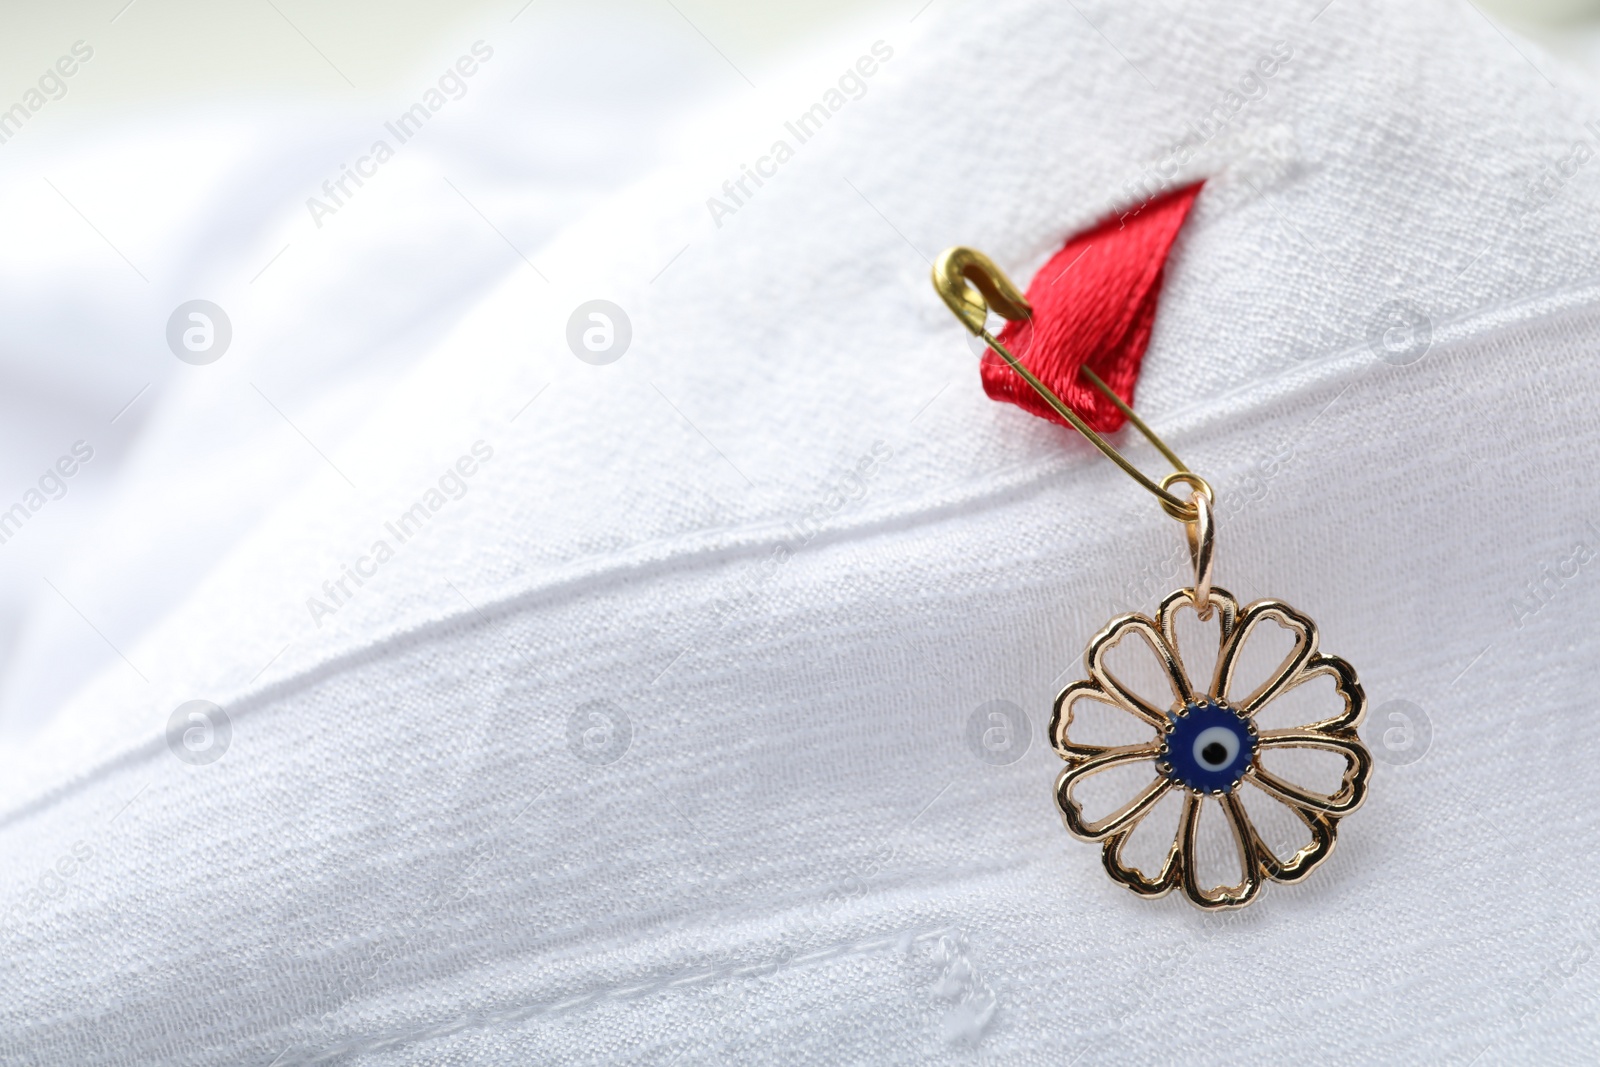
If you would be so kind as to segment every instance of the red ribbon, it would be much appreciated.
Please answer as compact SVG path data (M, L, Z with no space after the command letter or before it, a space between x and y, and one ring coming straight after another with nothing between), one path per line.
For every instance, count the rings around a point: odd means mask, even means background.
M1031 319L1009 322L997 337L1011 353L1093 428L1102 433L1115 431L1126 421L1122 413L1078 372L1085 364L1131 407L1142 359L1149 340L1169 251L1203 183L1196 183L1154 199L1127 217L1115 216L1071 240L1034 275L1026 294L1033 310ZM985 390L992 399L1011 402L1032 413L1063 425L1067 425L999 355L989 350L979 368Z

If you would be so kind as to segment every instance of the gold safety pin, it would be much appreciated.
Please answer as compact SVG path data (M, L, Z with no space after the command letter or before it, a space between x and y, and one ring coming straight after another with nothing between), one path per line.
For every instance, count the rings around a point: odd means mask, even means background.
M1190 470L1135 412L1087 366L1080 366L1080 373L1118 408L1139 431L1176 469L1157 483L1139 470L1070 408L986 330L989 311L1015 322L1032 316L1030 304L1008 277L985 255L973 249L957 246L942 252L931 269L933 285L948 307L971 333L982 338L1053 409L1119 467L1157 497L1165 513L1190 525L1199 521L1199 507L1169 491L1172 484L1183 483L1212 502L1213 496L1210 484Z

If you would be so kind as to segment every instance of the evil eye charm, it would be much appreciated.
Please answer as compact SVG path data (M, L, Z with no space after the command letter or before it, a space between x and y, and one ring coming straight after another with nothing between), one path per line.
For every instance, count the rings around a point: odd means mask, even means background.
M1156 770L1195 792L1214 794L1232 793L1249 767L1257 749L1258 741L1255 724L1237 713L1222 700L1202 699L1188 704L1168 717Z
M1363 803L1373 759L1357 733L1365 713L1365 694L1348 662L1319 651L1314 622L1282 601L1262 599L1241 608L1229 593L1212 586L1205 601L1220 621L1220 638L1215 662L1193 656L1198 685L1177 653L1175 614L1199 605L1193 588L1178 589L1163 600L1154 618L1129 613L1111 620L1091 641L1084 657L1089 679L1072 683L1057 698L1048 736L1066 765L1055 780L1055 804L1069 833L1102 846L1102 864L1111 879L1140 896L1154 898L1177 889L1202 910L1248 906L1266 882L1299 883L1332 853L1339 822ZM1164 690L1136 695L1106 669L1105 656L1120 641L1135 634L1155 655L1155 666L1170 684L1171 701ZM1238 664L1250 637L1268 621L1293 634L1294 644L1265 682L1239 696ZM1126 782L1144 784L1107 816L1088 819L1074 790L1081 781L1116 767L1149 767L1151 775L1128 775ZM1075 712L1091 703L1128 713L1146 733L1143 743L1111 745L1073 736ZM1344 768L1336 786L1300 784L1263 766L1290 748L1319 750L1341 758ZM1239 879L1223 885L1203 870L1198 838L1207 808L1213 830L1226 822L1238 862ZM1267 713L1305 725L1258 729L1255 721L1282 696L1319 678L1334 684L1304 691L1295 704ZM1143 826L1142 861L1124 855L1124 847ZM1274 818L1274 837L1264 838L1251 819ZM1172 805L1160 802L1175 795L1178 801L1177 826L1169 829ZM1164 839L1169 842L1158 864L1152 847Z

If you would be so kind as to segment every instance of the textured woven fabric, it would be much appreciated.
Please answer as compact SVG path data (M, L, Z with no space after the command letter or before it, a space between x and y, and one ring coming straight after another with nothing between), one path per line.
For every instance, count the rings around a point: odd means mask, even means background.
M1592 1062L1597 1053L1594 887L1569 873L1596 845L1593 595L1600 517L1587 462L1600 446L1600 190L1588 89L1533 65L1463 5L1196 3L1182 9L998 0L927 13L885 40L893 56L728 217L705 200L839 83L841 66L796 89L791 108L724 131L723 152L638 186L537 253L547 285L519 267L345 439L325 470L276 507L130 659L89 684L24 752L8 752L0 821L0 1053L7 1063L891 1063ZM1178 898L1143 901L1107 882L1096 849L1066 836L1049 796L1060 763L1040 736L1050 702L1110 615L1153 605L1183 580L1180 528L1073 433L986 398L961 331L927 285L928 259L946 244L971 244L1025 279L1072 233L1157 187L1203 176L1208 184L1174 250L1139 389L1142 413L1219 491L1218 582L1243 600L1276 595L1318 620L1324 646L1360 670L1385 758L1326 866L1235 916L1204 917ZM627 309L633 343L608 366L576 360L565 339L574 307L601 296ZM221 704L232 732L220 760L184 763L166 737L173 709L193 698ZM984 743L995 713L1007 719L1010 747Z

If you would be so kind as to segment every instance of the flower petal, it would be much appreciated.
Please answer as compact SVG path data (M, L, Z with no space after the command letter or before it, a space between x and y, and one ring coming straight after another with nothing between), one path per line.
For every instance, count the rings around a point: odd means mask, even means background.
M1299 804L1289 803L1267 792L1254 782L1252 793L1240 796L1254 795L1262 805L1272 805L1287 812L1309 832L1309 840L1285 858L1268 843L1260 828L1263 812L1257 807L1251 824L1256 834L1257 849L1263 872L1268 877L1283 883L1299 881L1311 873L1332 851L1335 843L1338 817L1319 812ZM1247 812L1252 805L1246 801Z
M1340 657L1318 653L1309 659L1300 674L1281 689L1273 703L1273 728L1288 728L1292 725L1299 731L1341 733L1356 729L1365 719L1366 699L1352 666ZM1308 691L1300 687L1324 677L1331 679L1334 692L1341 706L1337 712L1324 718L1301 725L1295 723L1294 711L1298 710L1303 715L1314 707L1319 712L1332 709L1326 693ZM1280 716L1278 705L1294 705L1284 709L1284 717ZM1262 706L1258 713L1258 725L1267 726L1259 717ZM1312 685L1313 691L1321 687Z
M1257 757L1245 777L1285 803L1306 808L1322 814L1343 815L1355 810L1363 802L1372 766L1371 755L1353 730L1334 733L1303 730L1261 731ZM1265 769L1260 758L1261 753L1277 748L1308 748L1329 751L1344 757L1346 762L1339 789L1332 793L1320 793L1294 784Z
M1160 834L1160 828L1150 831L1151 823L1159 819L1161 804L1157 803L1129 825L1105 839L1102 856L1104 867L1111 878L1140 896L1157 897L1164 895L1179 884L1181 873L1179 838L1180 821L1168 819L1167 846L1158 871L1153 878L1146 876L1142 869L1124 859L1124 847L1136 836L1150 832ZM1178 799L1171 790L1162 799Z
M1145 717L1132 712L1125 705L1106 694L1099 684L1093 681L1080 681L1069 686L1056 698L1048 735L1057 753L1069 763L1090 759L1121 745L1103 744L1075 740L1069 735L1075 719L1074 706L1083 701L1091 701L1116 710L1118 715L1131 715L1129 723L1137 722L1146 735L1139 743L1155 740L1148 731L1151 725ZM1094 726L1105 726L1091 723L1091 734Z
M1199 824L1202 796L1192 792L1187 794L1180 830L1180 848L1182 855L1182 884L1186 895L1193 904L1207 910L1241 907L1251 902L1259 892L1263 883L1261 862L1257 836L1236 793L1222 794L1218 799L1229 822L1238 856L1241 873L1241 881L1233 886L1205 887L1201 885L1197 870L1196 832Z
M1055 789L1056 800L1066 827L1073 835L1085 840L1097 841L1130 826L1155 804L1175 783L1163 776L1155 774L1153 764L1159 747L1153 743L1111 749L1085 761L1072 763L1059 774ZM1139 760L1151 760L1153 781L1124 805L1105 818L1091 822L1084 817L1081 807L1071 793L1074 785L1085 778L1108 769Z
M1236 599L1225 590L1213 586L1208 604L1213 609L1212 622L1204 622L1198 619L1198 608L1191 589L1180 589L1168 595L1160 604L1156 616L1157 625L1177 660L1185 678L1207 681L1215 674L1215 667L1237 623L1239 611ZM1179 629L1180 612L1186 608L1195 615L1192 625L1183 626L1187 632L1201 631L1192 638L1180 640ZM1200 636L1214 624L1218 640L1202 644Z
M1135 694L1106 668L1105 661L1110 651L1131 633L1141 637L1155 655L1177 704L1186 703L1192 696L1192 690L1175 655L1154 622L1139 614L1127 614L1114 619L1092 639L1085 656L1089 675L1105 693L1159 730L1167 724L1166 712Z
M1209 691L1212 696L1226 701L1243 714L1250 715L1296 681L1316 652L1317 636L1315 625L1311 620L1280 601L1259 599L1243 610L1232 633L1220 652L1214 677ZM1241 653L1252 632L1260 622L1271 619L1295 635L1294 646L1279 666L1248 696L1236 698L1229 695L1238 671Z

